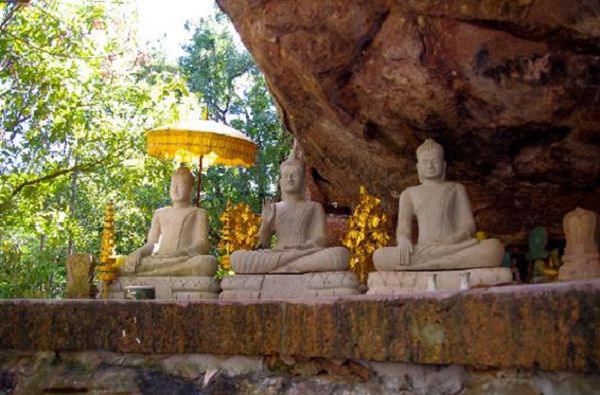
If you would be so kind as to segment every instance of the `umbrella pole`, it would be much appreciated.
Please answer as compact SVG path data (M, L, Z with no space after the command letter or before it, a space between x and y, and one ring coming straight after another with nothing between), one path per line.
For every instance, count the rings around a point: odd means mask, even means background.
M203 157L201 154L199 158L198 173L198 177L196 195L196 206L200 208L200 196L202 172Z

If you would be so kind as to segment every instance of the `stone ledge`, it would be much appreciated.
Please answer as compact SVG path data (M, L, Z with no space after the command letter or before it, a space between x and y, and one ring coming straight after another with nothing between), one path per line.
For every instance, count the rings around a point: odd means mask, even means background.
M457 364L483 367L529 369L552 371L597 372L600 366L600 281L579 282L473 289L468 291L413 294L409 296L363 296L285 301L145 301L83 300L71 301L13 300L0 301L0 349L31 351L70 351L101 350L125 353L160 354L202 354L255 356L282 355L427 364Z

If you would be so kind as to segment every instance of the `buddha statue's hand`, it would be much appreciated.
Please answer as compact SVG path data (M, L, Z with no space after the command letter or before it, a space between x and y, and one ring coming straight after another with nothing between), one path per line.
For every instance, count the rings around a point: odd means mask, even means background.
M273 202L271 198L266 198L263 200L262 209L262 213L261 213L263 224L267 225L271 225L273 222L275 218L276 214L276 206Z
M123 268L123 271L127 273L134 273L139 265L139 264L141 260L141 255L139 250L138 250L127 256L127 258Z
M409 265L410 254L412 254L413 250L411 241L407 238L402 236L398 238L397 245L397 262L401 265Z

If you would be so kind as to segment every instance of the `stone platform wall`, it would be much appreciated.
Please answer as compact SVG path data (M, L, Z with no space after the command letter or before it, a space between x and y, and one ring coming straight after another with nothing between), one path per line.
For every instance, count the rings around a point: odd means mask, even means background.
M60 301L14 300L0 302L0 392L20 394L41 393L221 393L399 393L409 394L544 393L595 393L600 386L600 282L579 282L559 284L472 289L465 292L423 294L406 297L359 296L314 300L244 302L240 301L106 301L102 300Z

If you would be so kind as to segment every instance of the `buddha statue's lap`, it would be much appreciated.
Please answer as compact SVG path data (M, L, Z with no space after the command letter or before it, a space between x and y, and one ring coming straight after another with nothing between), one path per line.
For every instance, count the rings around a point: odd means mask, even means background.
M449 269L456 270L473 268L498 267L504 253L504 247L498 239L491 239L480 241L476 239L470 239L458 245L429 245L423 246L415 245L413 253L410 255L408 265L403 265L398 262L397 255L397 247L387 247L376 250L374 254L374 258L375 266L378 271L408 271L431 270L445 270Z
M347 270L350 256L347 250L342 247L333 247L331 248L317 248L301 251L289 251L281 250L237 251L232 254L231 259L232 268L234 272L247 274L256 273L300 273L330 271L340 271ZM288 263L282 264L283 260Z
M232 254L230 260L232 269L237 273L244 274L283 273L300 273L348 270L350 257L349 251L343 247L326 247L327 234L326 227L326 217L322 206L318 203L304 200L304 168L303 163L294 158L286 160L281 166L280 173L280 183L283 194L283 202L273 203L269 200L263 202L262 221L259 236L263 250L253 251L237 251ZM269 249L271 236L274 232L277 236L277 245L275 249Z
M216 257L198 252L198 254L177 256L177 252L170 254L160 254L160 248L159 253L141 259L141 260L134 273L139 276L212 276L216 273L218 266L218 262Z
M387 247L376 250L373 257L375 266L378 271L454 270L474 268L499 267L501 263L505 248L500 241L496 239L479 241L473 237L475 230L475 224L466 190L461 184L445 181L445 162L443 158L443 148L432 140L428 139L417 151L418 162L417 166L421 185L408 188L400 195L397 235L398 247ZM417 244L412 245L411 240L412 217L417 217L419 232Z
M214 256L208 255L200 255L196 256L183 258L177 257L163 257L155 256L142 259L135 273L137 276L212 276L216 273L218 266L218 261Z
M155 212L146 244L128 256L125 266L120 270L122 275L151 276L212 276L216 273L218 265L217 259L213 256L209 255L210 247L208 240L208 217L205 211L191 205L191 196L193 188L193 177L187 167L181 167L172 177L171 189L170 193L173 200L173 207L162 208ZM158 251L154 254L154 247L155 243L159 243Z

